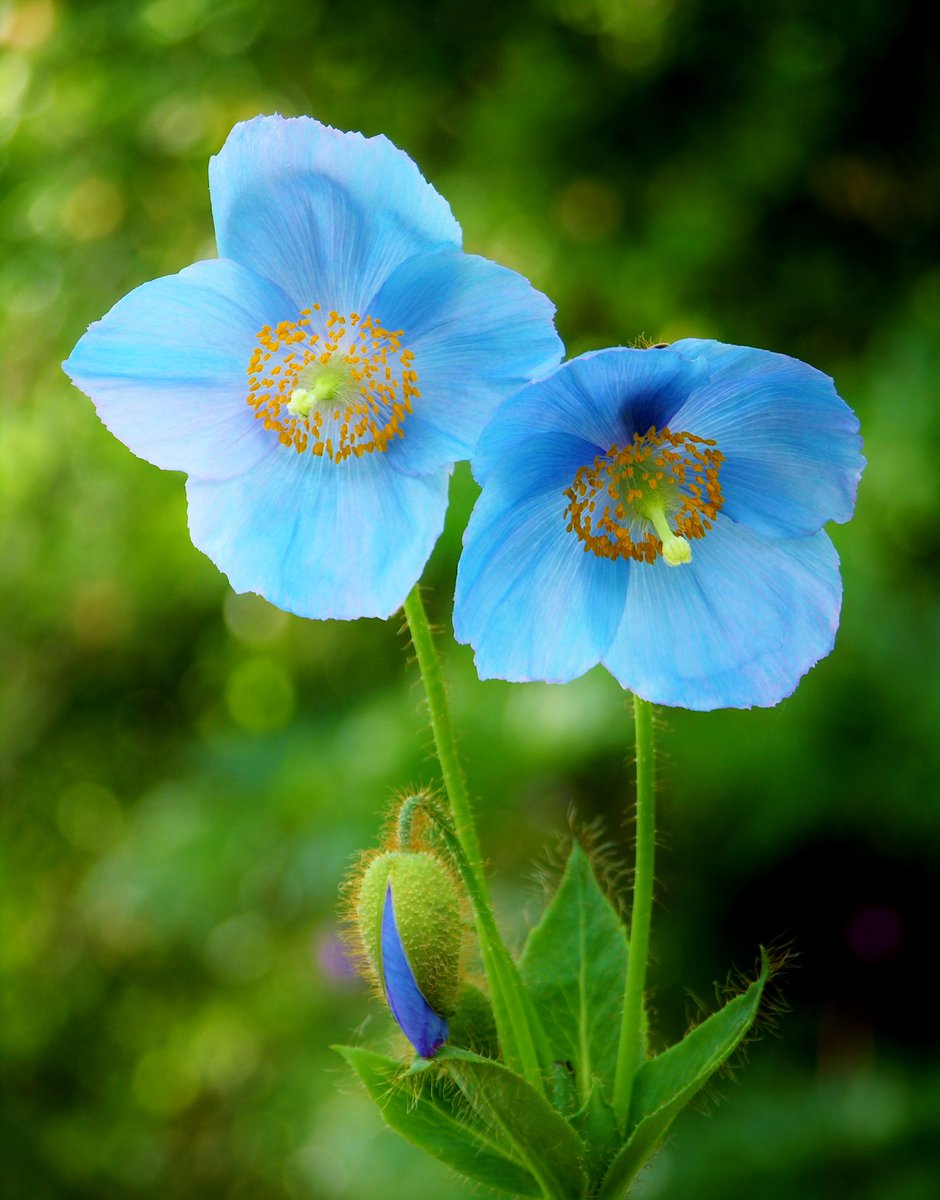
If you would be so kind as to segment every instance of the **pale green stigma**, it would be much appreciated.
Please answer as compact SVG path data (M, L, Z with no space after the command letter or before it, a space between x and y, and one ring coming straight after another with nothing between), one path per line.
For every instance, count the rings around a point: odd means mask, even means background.
M352 456L385 452L393 439L404 437L403 425L420 395L414 352L401 346L402 330L390 331L369 315L331 311L315 319L313 313L321 311L318 303L300 313L299 320L261 328L248 366L249 386L246 401L267 430L273 431L282 445L339 463Z
M314 409L327 407L332 402L337 401L342 391L350 381L346 373L332 367L322 367L312 373L308 367L301 375L298 381L305 385L294 389L291 393L287 406L288 410L292 415L307 418Z
M669 526L665 513L665 504L649 501L643 507L643 514L653 525L662 542L662 556L667 565L674 567L689 563L692 558L692 549L688 540L673 533Z
M583 543L584 549L602 558L629 559L651 565L661 556L669 566L679 566L692 561L691 539L704 537L713 524L724 502L717 474L724 459L712 440L688 433L650 427L645 434L634 433L632 443L622 447L616 445L578 469L570 487L565 490L567 529Z

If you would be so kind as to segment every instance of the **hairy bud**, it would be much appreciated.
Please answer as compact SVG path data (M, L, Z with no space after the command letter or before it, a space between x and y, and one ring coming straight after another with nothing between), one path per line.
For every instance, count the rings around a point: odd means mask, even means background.
M373 858L362 873L355 899L355 914L366 970L383 992L398 1023L420 1056L430 1057L448 1037L447 1017L454 1013L459 986L462 931L459 894L450 870L434 853L423 851L386 851Z

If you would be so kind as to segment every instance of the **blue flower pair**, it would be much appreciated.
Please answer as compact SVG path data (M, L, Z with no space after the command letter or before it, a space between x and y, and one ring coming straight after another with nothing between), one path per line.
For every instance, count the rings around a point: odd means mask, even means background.
M136 288L83 335L64 368L95 402L103 422L136 453L159 466L186 472L191 536L239 591L256 591L281 608L309 617L389 616L416 583L442 527L452 463L467 457L484 489L467 529L455 604L455 633L475 647L480 676L565 681L602 661L624 686L655 702L701 709L776 704L833 644L842 596L837 557L822 525L850 518L862 465L857 421L825 376L793 358L692 339L665 348L605 350L563 364L551 303L514 272L460 250L460 229L443 199L388 140L332 130L308 118L266 117L238 125L210 166L210 191L220 257Z

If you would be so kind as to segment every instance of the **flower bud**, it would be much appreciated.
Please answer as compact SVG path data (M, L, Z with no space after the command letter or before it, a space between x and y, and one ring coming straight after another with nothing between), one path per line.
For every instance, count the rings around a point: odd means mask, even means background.
M495 1059L499 1057L499 1047L497 1031L491 1003L485 993L471 983L462 983L457 998L456 1010L450 1021L450 1040L452 1044L469 1050L481 1056Z
M459 893L449 870L439 858L429 852L387 851L371 860L360 880L355 910L366 965L386 996L394 1017L419 1055L429 1058L448 1037L447 1017L454 1012L459 982L461 925Z

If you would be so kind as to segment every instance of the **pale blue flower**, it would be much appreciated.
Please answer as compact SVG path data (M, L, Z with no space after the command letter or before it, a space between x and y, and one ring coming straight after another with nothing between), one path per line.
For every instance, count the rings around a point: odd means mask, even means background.
M454 622L457 639L473 645L480 677L564 682L602 662L624 687L653 702L696 709L774 705L792 692L801 676L833 647L841 605L840 563L823 524L849 520L863 463L857 420L826 376L792 357L688 338L667 348L603 350L572 360L502 404L482 437L472 468L483 489L466 532L458 575Z
M103 422L137 454L163 468L186 471L191 539L226 573L236 591L256 591L280 607L308 617L389 616L419 577L442 526L451 464L470 454L488 417L502 399L555 365L562 356L549 301L514 272L461 251L461 232L445 200L425 181L412 161L386 139L336 131L308 118L283 119L274 115L237 125L210 166L210 194L220 257L138 287L88 330L64 365L72 380L93 399Z

